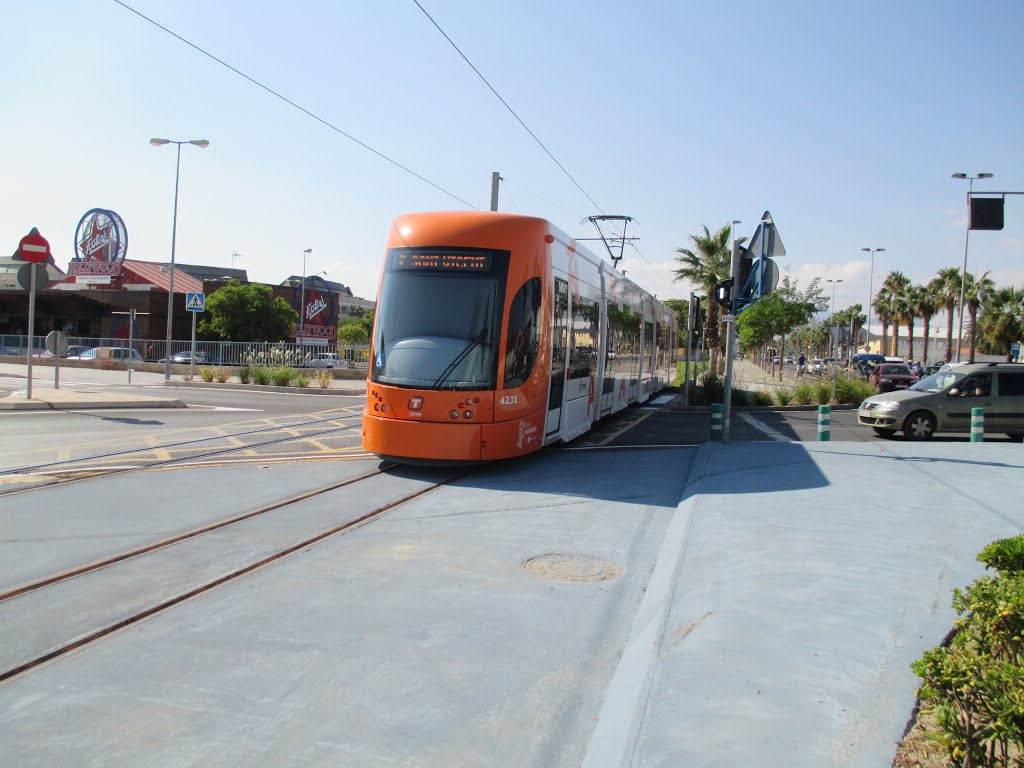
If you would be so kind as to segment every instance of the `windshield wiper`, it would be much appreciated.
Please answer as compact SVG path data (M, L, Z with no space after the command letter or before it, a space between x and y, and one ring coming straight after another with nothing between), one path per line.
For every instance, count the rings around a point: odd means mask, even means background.
M467 344L463 349L448 365L434 383L431 387L435 388L439 387L467 356L472 350L486 339L488 334L488 329L484 326Z

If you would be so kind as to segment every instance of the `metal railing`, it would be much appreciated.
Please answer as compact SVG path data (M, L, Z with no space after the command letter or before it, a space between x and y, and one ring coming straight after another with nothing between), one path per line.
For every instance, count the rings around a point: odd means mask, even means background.
M315 362L319 354L338 354L348 368L367 368L369 360L369 345L300 345L295 343L196 341L196 365L240 366L245 365L264 367L280 366L303 367ZM69 349L74 356L94 347L133 348L146 362L163 362L168 353L166 340L134 339L130 345L126 338L69 337ZM0 355L26 356L29 344L26 335L0 335ZM175 355L186 355L180 362L188 364L192 345L190 340L172 340L169 351L173 363ZM45 352L45 336L34 336L32 346L34 355Z

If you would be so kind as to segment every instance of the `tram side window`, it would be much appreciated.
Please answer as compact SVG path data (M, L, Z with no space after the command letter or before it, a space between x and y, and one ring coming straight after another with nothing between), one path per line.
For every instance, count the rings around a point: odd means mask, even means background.
M538 355L540 336L541 282L539 277L528 279L521 287L510 305L505 360L504 383L505 388L521 386L529 376L532 371Z
M598 304L591 299L581 295L574 295L572 311L572 343L570 347L570 363L569 378L585 378L593 374L596 367L596 355L598 316Z

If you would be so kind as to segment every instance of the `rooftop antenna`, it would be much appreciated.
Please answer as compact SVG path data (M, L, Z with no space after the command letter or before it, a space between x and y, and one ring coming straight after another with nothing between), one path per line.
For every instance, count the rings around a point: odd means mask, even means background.
M599 238L576 238L581 241L598 240L603 242L610 257L614 268L618 267L618 263L623 259L625 242L638 240L638 237L626 237L628 225L635 220L631 217L623 215L601 215L588 217L582 221L589 221L596 227ZM607 236L602 229L602 222L611 226L610 222L621 222L622 228L622 235ZM618 250L617 256L613 248Z
M232 252L231 259L231 268L235 270L236 261L244 255L239 252Z

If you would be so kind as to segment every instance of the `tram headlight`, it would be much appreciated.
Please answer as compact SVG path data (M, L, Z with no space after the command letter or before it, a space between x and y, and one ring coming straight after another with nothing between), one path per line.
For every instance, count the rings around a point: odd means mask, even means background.
M459 411L453 409L450 413L451 418L456 419L459 417Z
M467 419L471 419L473 416L473 411L469 410L465 410L463 416Z

